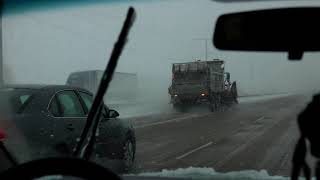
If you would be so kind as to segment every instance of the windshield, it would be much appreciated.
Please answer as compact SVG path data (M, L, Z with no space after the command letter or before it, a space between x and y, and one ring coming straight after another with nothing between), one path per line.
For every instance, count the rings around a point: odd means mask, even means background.
M216 20L222 14L226 13L267 8L302 6L320 6L318 1L271 1L225 3L207 0L155 0L149 1L141 0L103 1L71 1L67 3L32 2L18 5L5 0L1 25L0 68L0 80L4 85L17 84L21 89L5 88L0 90L0 103L1 111L24 115L24 117L12 117L10 126L4 125L0 129L8 134L2 141L20 163L46 157L72 156L86 122L88 114L113 48L123 24L129 6L133 6L138 14L131 30L109 87L103 99L105 105L97 131L94 152L90 160L109 168L120 174L190 177L195 178L213 176L218 178L227 176L268 178L272 176L290 177L292 156L299 133L296 123L297 115L303 110L313 94L317 93L320 87L319 70L320 64L318 52L305 53L302 61L287 61L287 53L273 52L268 53L258 52L220 51L214 47L212 41ZM42 88L35 90L30 90L40 84Z

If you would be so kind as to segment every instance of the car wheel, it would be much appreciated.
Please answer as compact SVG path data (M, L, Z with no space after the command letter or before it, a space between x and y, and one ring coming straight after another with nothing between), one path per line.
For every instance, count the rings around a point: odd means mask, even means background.
M131 139L127 139L123 147L123 155L122 159L125 172L126 171L127 171L131 169L133 165L135 156L135 147L133 141Z

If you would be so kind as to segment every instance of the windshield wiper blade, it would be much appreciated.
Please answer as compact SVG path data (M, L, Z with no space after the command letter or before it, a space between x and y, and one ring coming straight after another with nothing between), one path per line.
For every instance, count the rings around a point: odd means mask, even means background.
M90 110L88 114L87 121L83 130L79 141L76 147L73 155L80 158L89 159L93 151L95 142L96 132L100 122L101 116L100 117L103 107L104 107L103 100L104 95L107 90L117 65L118 60L124 47L126 43L129 32L134 22L136 15L134 8L130 7L128 10L126 18L121 31L119 35L118 39L114 46L113 50L106 68L103 74L94 100ZM89 139L86 144L86 139ZM90 131L91 128L91 133Z

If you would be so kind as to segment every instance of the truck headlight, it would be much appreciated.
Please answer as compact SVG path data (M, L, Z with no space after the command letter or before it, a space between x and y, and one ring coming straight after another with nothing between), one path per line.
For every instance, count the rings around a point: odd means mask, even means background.
M204 92L203 94L202 92L201 96L205 96Z
M179 95L175 94L174 97L177 97Z

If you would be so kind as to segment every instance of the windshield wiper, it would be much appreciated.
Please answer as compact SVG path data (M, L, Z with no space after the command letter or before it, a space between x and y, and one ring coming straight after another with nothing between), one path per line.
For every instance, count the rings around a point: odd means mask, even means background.
M127 41L127 37L132 26L134 22L136 15L134 8L130 7L128 10L126 18L121 31L119 35L118 39L114 46L113 50L106 68L101 79L96 95L90 110L88 116L85 126L81 134L80 140L76 146L75 150L73 155L77 157L86 159L90 159L92 153L94 148L96 133L98 127L101 119L101 114L103 107L103 98L105 93L108 88L110 82L114 73L118 60L125 45ZM87 138L88 140L86 144Z

